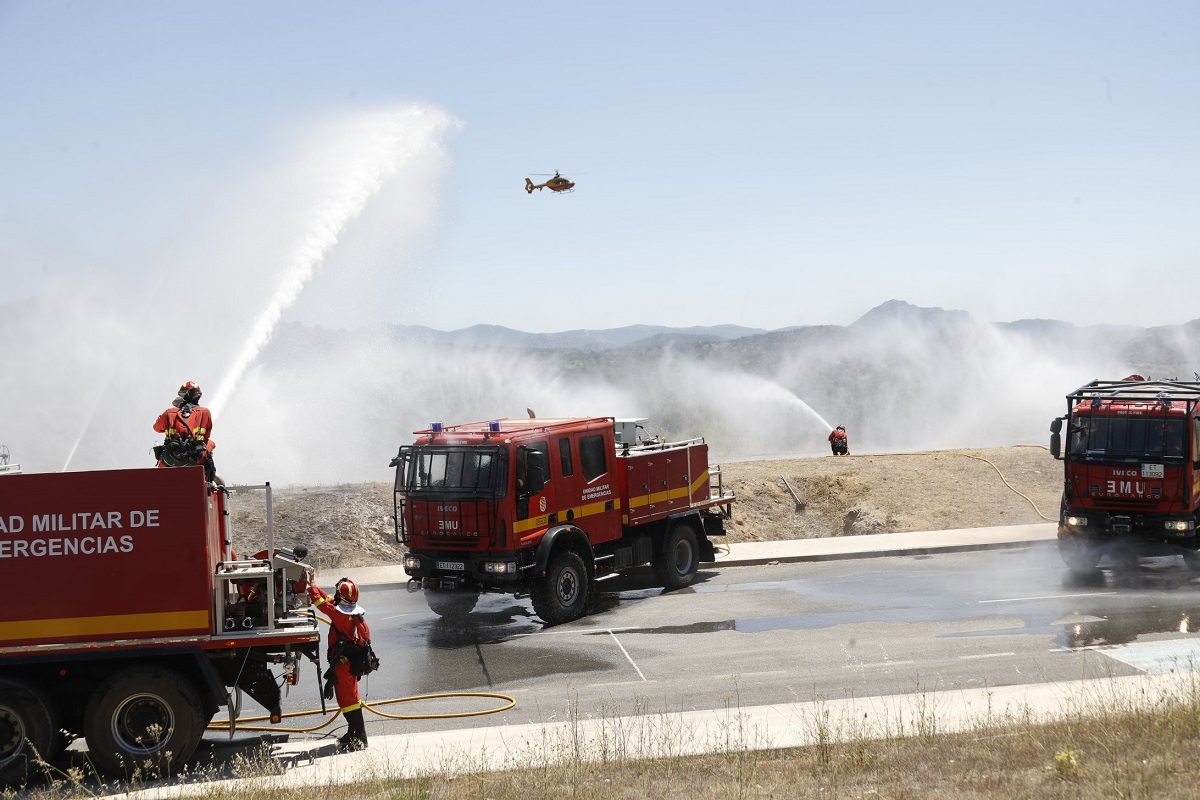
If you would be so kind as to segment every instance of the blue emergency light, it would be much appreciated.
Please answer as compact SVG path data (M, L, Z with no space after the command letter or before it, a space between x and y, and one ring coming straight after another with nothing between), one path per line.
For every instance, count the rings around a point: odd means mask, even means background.
M493 420L488 422L488 430L491 432L498 432L502 429L499 420Z
M441 433L443 430L443 423L439 422L432 422L430 425L430 430L435 433Z

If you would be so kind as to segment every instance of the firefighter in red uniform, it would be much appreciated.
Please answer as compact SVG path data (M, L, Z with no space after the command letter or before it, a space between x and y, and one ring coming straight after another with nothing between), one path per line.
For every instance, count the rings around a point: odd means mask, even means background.
M207 482L220 482L216 474L212 455L215 445L210 438L213 423L209 409L198 404L203 392L195 381L187 381L181 386L177 397L155 422L152 429L165 435L163 446L154 448L159 467L203 465Z
M329 699L331 687L341 712L347 722L347 733L338 740L340 745L348 749L364 749L368 745L358 684L359 678L363 671L355 656L370 646L370 631L364 617L365 611L358 603L359 589L349 578L342 578L336 585L334 597L330 596L313 583L308 585L308 594L314 605L329 618L328 650L329 668L325 693Z
M833 455L848 455L848 440L845 427L839 425L832 430L828 438Z

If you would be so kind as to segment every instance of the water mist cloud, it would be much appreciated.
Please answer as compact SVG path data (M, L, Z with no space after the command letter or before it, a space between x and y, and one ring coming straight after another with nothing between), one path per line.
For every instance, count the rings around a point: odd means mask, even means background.
M270 479L283 485L390 480L387 462L399 445L413 441L412 431L438 420L448 424L524 415L528 406L541 417L568 416L649 417L649 432L673 439L705 437L715 459L812 456L828 454L827 435L831 424L847 424L855 453L985 447L1045 442L1048 420L1060 413L1064 394L1096 375L1126 374L1118 363L1077 348L1050 349L987 324L966 321L952 331L904 324L874 329L819 331L794 338L752 337L712 348L628 348L584 358L574 352L528 351L417 343L385 327L340 332L316 326L283 325L247 376L225 414L221 468L237 480Z
M391 480L387 464L400 445L412 442L412 432L438 420L448 424L508 417L524 418L529 407L541 417L620 414L637 403L628 393L596 379L567 380L553 360L545 356L503 350L442 348L396 341L385 327L327 335L322 329L285 324L246 377L227 407L218 466L229 480L260 480L264 476L283 486Z
M439 140L453 120L442 111L418 108L374 113L345 121L333 133L334 146L328 156L331 182L325 196L310 217L306 233L289 255L278 287L256 319L245 343L227 369L211 402L212 413L217 416L249 366L269 340L284 312L294 303L350 223L361 214L372 197L411 160L440 153Z
M210 405L228 406L243 375L286 310L338 244L363 238L381 246L402 247L395 237L418 237L421 217L441 194L441 180L450 161L442 142L459 122L436 107L406 107L326 118L319 125L296 128L274 149L279 158L263 164L229 163L190 173L190 177L164 176L167 186L143 186L143 194L174 210L154 217L173 220L177 229L132 230L124 252L90 253L61 246L33 259L53 267L28 290L0 307L0 340L5 341L5 368L0 374L0 438L27 471L127 468L154 464L149 450L158 438L149 427L183 380L199 380ZM423 213L406 215L404 225L376 218L370 221L386 232L363 231L361 211L382 196L394 203L408 192ZM221 431L236 422L223 410L215 426L219 466L227 444ZM242 403L246 427L271 415L271 408ZM269 471L252 478L270 479Z

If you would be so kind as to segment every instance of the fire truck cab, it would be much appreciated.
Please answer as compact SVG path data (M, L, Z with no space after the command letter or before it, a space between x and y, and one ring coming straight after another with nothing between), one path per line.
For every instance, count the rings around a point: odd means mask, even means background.
M670 443L644 437L639 431L646 420L616 420L611 417L546 419L503 419L449 426L436 423L416 433L416 443L402 447L394 460L397 538L408 546L403 562L413 591L423 590L431 609L441 615L463 614L473 609L480 592L501 592L530 597L537 614L550 625L582 617L597 582L633 566L651 565L660 584L670 590L691 584L699 562L716 558L710 536L721 536L735 495L721 487L719 467L709 465L707 445L702 438Z
M1145 380L1135 375L1120 381L1094 381L1067 395L1067 413L1051 422L1050 452L1064 463L1064 487L1058 533L1059 550L1066 564L1075 571L1092 571L1104 555L1128 562L1142 556L1181 552L1190 565L1197 565L1197 525L1200 506L1200 383Z

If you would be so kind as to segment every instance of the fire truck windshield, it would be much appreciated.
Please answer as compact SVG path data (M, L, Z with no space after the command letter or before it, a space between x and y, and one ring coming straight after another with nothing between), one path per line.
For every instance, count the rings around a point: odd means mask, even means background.
M412 496L468 497L481 498L499 496L505 483L507 461L500 447L406 446L401 448L396 479L396 491Z
M1072 421L1069 453L1074 457L1088 459L1123 458L1180 459L1185 455L1185 420L1180 418L1078 415Z

